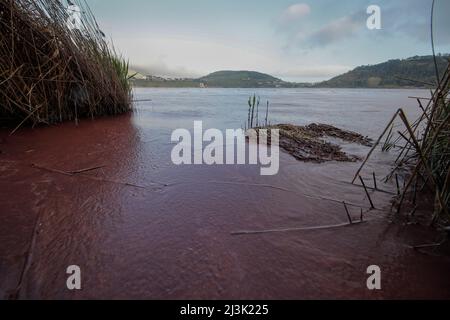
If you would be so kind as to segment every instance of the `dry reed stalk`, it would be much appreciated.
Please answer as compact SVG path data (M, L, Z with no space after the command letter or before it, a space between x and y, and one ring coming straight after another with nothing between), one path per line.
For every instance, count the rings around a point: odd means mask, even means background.
M370 152L356 174L353 183L362 171L376 147L386 134L389 128L398 117L404 126L405 131L398 131L398 137L395 143L402 139L406 143L400 151L395 162L395 167L388 176L387 180L395 176L398 193L397 213L400 213L408 194L412 195L412 202L415 207L421 198L420 193L432 191L436 200L431 211L430 218L432 223L439 222L440 226L450 223L449 208L450 202L450 104L448 99L450 88L450 65L439 79L437 89L431 92L431 96L426 107L417 99L421 114L419 118L411 124L403 110L399 109L388 124L375 146ZM405 182L401 189L398 179L402 174ZM419 180L424 182L421 189L419 185Z

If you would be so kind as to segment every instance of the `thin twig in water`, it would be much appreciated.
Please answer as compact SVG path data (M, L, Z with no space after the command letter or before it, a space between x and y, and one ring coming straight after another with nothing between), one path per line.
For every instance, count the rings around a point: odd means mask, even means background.
M346 212L349 222L349 224L353 224L353 222L347 206L344 200L343 205L344 203L344 207L346 211Z
M235 182L229 182L211 181L206 182L209 183L219 184L230 185L240 185L256 187L268 188L287 192L300 195L311 199L322 200L337 203L342 204L342 201L337 199L329 198L321 196L316 196L308 194L290 190L285 188L269 185L261 184L243 183ZM359 208L370 209L374 209L376 208L371 208L366 206L348 202L346 204L349 206Z
M378 190L376 176L375 172L373 172L373 178L374 186L374 190Z
M55 169L47 168L33 164L31 167L41 170L59 174L72 177L76 176L81 177L92 180L101 182L110 183L116 184L124 186L128 186L137 188L142 189L147 189L148 187L135 184L107 179L100 178L92 176L93 175L76 174L69 172ZM152 182L152 184L154 184L166 187L168 186L167 184Z
M427 248L438 247L442 245L447 241L445 240L439 243L427 244L426 244L414 246L412 248L416 250L421 249Z
M399 181L398 174L395 174L396 183L397 193L399 195L401 194Z
M310 231L323 230L336 229L346 227L359 225L364 223L366 222L361 221L360 222L348 223L344 223L340 224L323 226L313 227L294 228L276 229L265 230L255 231L243 231L231 232L230 234L235 236L244 235L255 235L259 234L276 233L292 232L301 231Z
M369 201L372 209L375 209L375 207L369 193L364 181L362 177L360 175L359 177L361 182L363 186Z
M99 166L87 168L79 170L73 171L68 172L68 173L73 174L79 174L88 172L104 168L106 167L104 164L103 166Z

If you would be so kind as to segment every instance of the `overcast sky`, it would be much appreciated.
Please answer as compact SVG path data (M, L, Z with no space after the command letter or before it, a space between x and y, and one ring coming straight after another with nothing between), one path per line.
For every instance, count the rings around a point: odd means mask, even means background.
M173 77L196 77L220 70L253 70L271 74L289 81L318 81L330 78L360 65L380 63L389 59L431 54L429 35L431 0L379 0L375 1L357 0L317 0L311 1L253 0L87 0L95 14L103 31L114 40L115 47L139 70L150 74ZM450 0L436 0L436 44L438 52L450 52L450 19L446 18L450 10ZM372 4L380 5L382 15L382 30L367 30L367 7Z

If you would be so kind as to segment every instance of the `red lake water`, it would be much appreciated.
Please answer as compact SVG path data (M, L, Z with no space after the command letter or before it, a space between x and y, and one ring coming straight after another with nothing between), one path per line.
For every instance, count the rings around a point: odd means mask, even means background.
M11 137L7 128L0 132L0 298L41 299L301 299L323 298L330 299L361 298L367 299L450 298L449 256L434 252L426 254L413 250L411 246L436 241L436 233L430 228L391 222L388 215L392 197L390 193L370 192L377 210L365 213L365 224L331 229L286 231L282 229L319 227L346 223L348 219L342 201L347 201L352 219L359 220L361 207L366 212L370 205L362 188L349 184L361 163L302 163L281 151L279 174L274 176L261 176L259 166L245 165L209 166L205 165L179 166L172 164L170 156L174 144L170 140L172 131L178 128L191 129L195 120L202 120L205 128L231 129L243 126L247 116L247 98L255 91L227 89L136 89L134 98L153 100L137 104L134 114L94 120L82 120L78 127L71 123L43 128L23 128ZM270 100L270 122L275 123L307 124L315 122L326 123L376 138L397 108L404 107L412 119L418 112L416 102L407 96L428 96L427 90L391 90L281 89L277 90L258 90L262 101ZM395 154L377 152L362 174L371 186L372 171L380 178L387 174ZM71 264L81 267L82 291L69 291L66 286L66 270ZM378 264L382 273L382 291L367 290L367 267ZM370 148L346 143L342 146L348 153L364 156ZM394 185L379 183L385 191L395 192ZM237 234L241 231L270 231L280 232ZM66 174L94 167L99 169L76 174Z

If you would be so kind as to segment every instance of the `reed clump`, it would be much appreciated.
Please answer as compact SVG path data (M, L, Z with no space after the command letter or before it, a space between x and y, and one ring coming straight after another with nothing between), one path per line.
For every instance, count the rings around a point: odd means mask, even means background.
M86 117L92 118L105 115L115 115L131 110L131 88L128 80L128 63L117 54L112 46L107 42L90 9L84 0L73 0L66 3L58 0L0 0L0 121L9 125L36 124L49 124Z
M387 136L385 145L394 146L398 153L393 169L386 178L386 182L395 178L398 191L398 196L393 203L399 215L402 211L410 216L415 215L418 209L424 209L425 215L434 225L446 226L450 224L450 103L449 99L450 85L450 63L442 77L438 78L436 89L432 93L431 99L417 98L418 107L421 111L421 115L414 122L410 122L403 110L399 109L391 120L353 179L354 183L371 155L384 136ZM392 131L393 124L398 118L404 129L397 131L397 135L393 135ZM400 177L403 183L398 182ZM383 146L383 152L387 150ZM423 101L427 101L426 105Z

